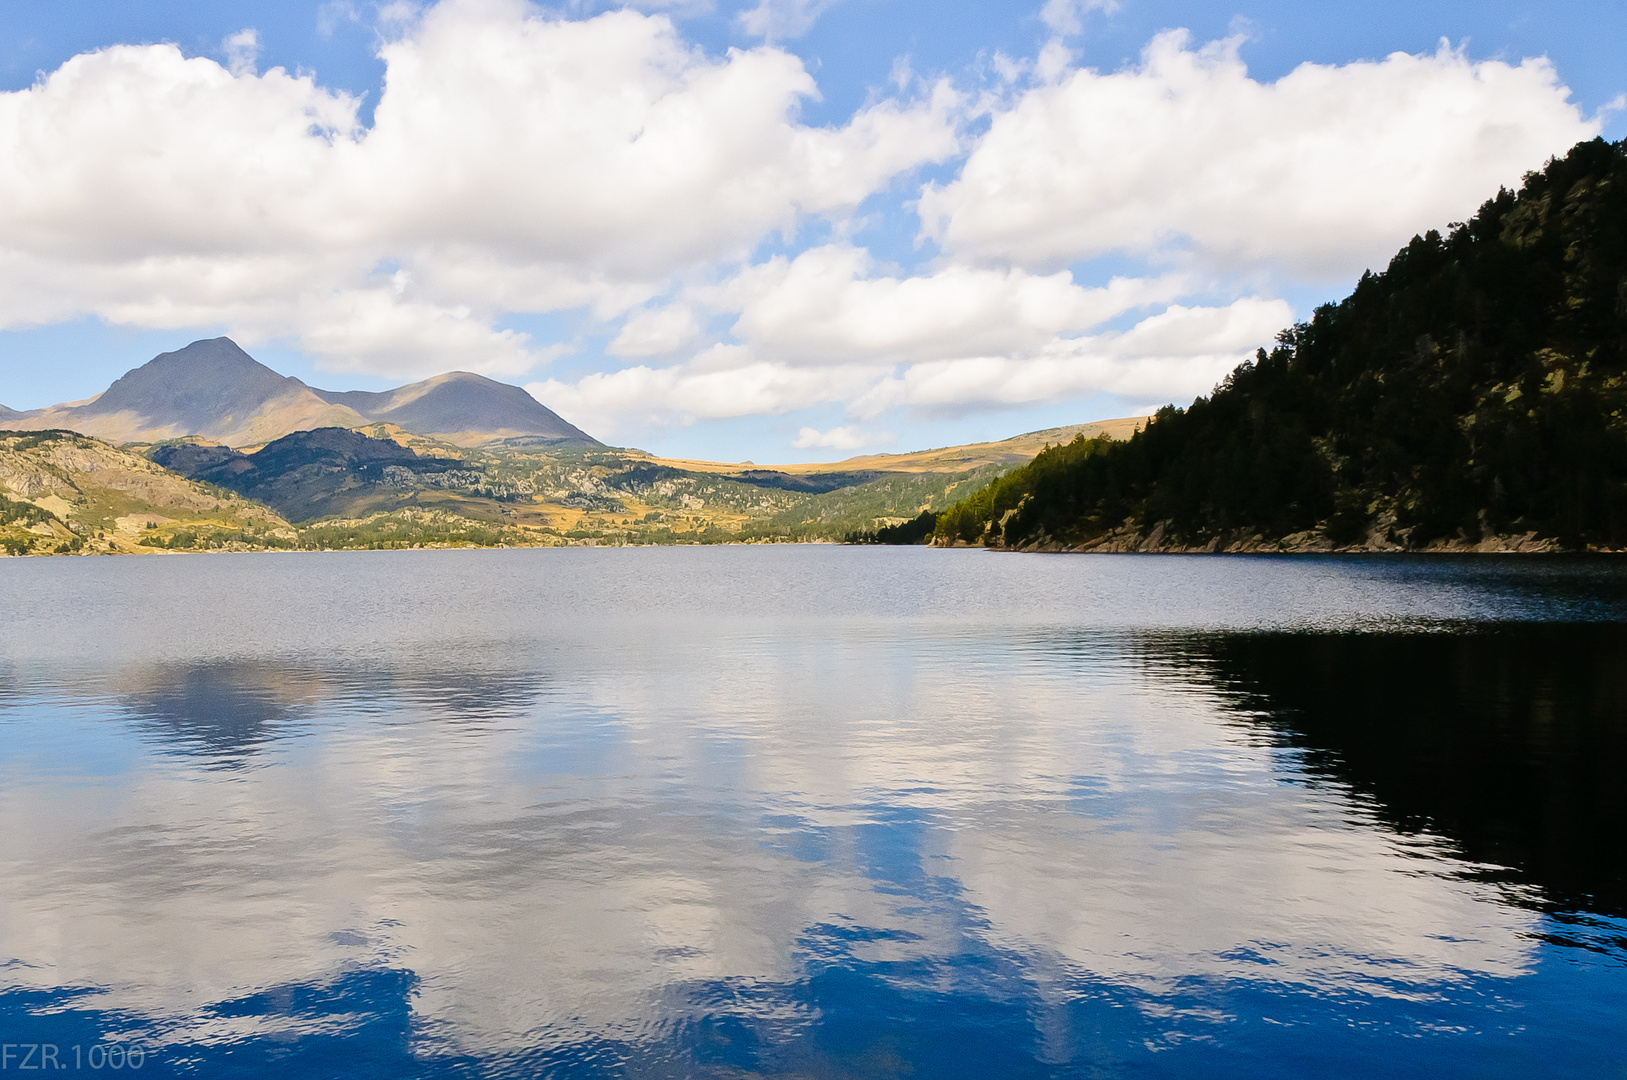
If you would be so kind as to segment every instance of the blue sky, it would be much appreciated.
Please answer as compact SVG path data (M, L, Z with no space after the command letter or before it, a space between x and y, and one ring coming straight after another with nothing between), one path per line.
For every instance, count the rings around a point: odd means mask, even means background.
M0 294L0 404L26 409L94 394L126 369L199 336L230 333L271 366L330 389L380 388L460 367L522 384L574 422L610 441L676 455L763 461L824 459L990 438L1189 400L1282 324L1337 296L1414 232L1443 225L1581 137L1623 137L1627 6L1571 3L1309 4L1043 0L1029 5L897 0L654 1L639 8L465 0L420 4L328 3L9 4L0 37Z

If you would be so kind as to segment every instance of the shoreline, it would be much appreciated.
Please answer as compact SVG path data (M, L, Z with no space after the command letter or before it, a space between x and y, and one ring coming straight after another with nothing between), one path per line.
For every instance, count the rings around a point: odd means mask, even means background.
M1149 532L1125 526L1085 541L1070 543L1046 537L1015 546L959 541L931 544L940 547L982 547L992 551L1023 553L1089 554L1339 554L1555 555L1622 554L1627 549L1590 546L1583 548L1566 547L1552 537L1539 537L1535 530L1519 534L1492 534L1471 542L1466 536L1433 540L1422 546L1412 546L1392 538L1393 534L1375 524L1361 543L1337 545L1319 530L1307 530L1271 540L1259 533L1215 535L1202 545L1184 544L1166 538L1169 523L1161 520Z
M863 548L929 548L943 550L973 550L1009 554L1220 556L1479 556L1540 556L1569 557L1627 555L1627 549L1594 547L1580 549L1563 547L1550 540L1532 541L1529 534L1517 537L1491 537L1471 546L1466 541L1436 542L1424 547L1349 545L1295 542L1294 536L1273 542L1253 537L1221 545L1216 540L1201 546L1157 542L1150 535L1136 541L1107 539L1071 545L1051 540L1010 547L965 542L900 545L857 544L831 540L753 540L711 543L610 543L583 541L561 543L480 545L456 544L391 547L169 549L57 552L32 552L16 555L0 551L0 562L19 559L149 556L304 555L389 551L406 552L571 549L628 549L823 546Z

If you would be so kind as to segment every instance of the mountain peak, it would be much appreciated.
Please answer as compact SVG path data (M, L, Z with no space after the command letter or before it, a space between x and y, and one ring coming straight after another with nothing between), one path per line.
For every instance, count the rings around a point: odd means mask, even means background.
M323 428L360 428L376 422L389 422L410 433L467 445L510 439L597 444L595 440L553 413L521 388L469 372L454 371L389 391L324 392L261 364L228 337L198 340L129 371L96 398L18 414L0 408L0 423L25 422L29 428L63 427L117 442L153 442L195 435L236 447L264 443L295 432Z
M467 371L453 371L393 390L380 392L353 391L345 392L314 391L325 401L350 408L371 421L392 423L412 433L439 437L455 443L468 444L499 438L531 438L594 444L598 442L541 404L522 388Z
M200 432L224 415L255 414L271 400L305 388L299 379L282 376L252 358L228 337L197 340L181 349L159 355L115 381L101 396L79 410L86 415L108 415L123 412L149 417L164 416L183 427L195 428Z

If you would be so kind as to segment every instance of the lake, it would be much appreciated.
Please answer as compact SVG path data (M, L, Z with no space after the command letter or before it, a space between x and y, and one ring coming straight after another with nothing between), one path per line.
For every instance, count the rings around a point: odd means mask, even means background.
M1627 1053L1627 561L1558 558L1043 556L952 550L786 546L0 559L0 1067L219 1077L1431 1077L1622 1076Z

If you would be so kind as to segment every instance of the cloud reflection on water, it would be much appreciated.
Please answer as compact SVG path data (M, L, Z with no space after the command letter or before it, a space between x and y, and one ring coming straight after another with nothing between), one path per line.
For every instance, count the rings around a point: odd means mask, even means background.
M1325 1030L1388 1001L1385 1023L1406 1032L1442 1023L1442 1000L1496 993L1540 969L1542 914L1513 903L1437 829L1397 830L1378 787L1339 771L1340 745L1286 738L1297 713L1275 711L1269 638L846 619L754 619L580 619L486 646L425 641L385 662L241 649L258 655L123 664L91 677L23 663L0 717L29 767L91 744L124 747L125 765L75 787L1 773L0 952L11 994L97 988L69 1010L96 1009L195 1048L300 1044L312 1054L334 1032L369 1030L444 1064L471 1054L493 1068L707 1058L749 1069L889 1071L888 1061L970 1075L974 1063L1118 1061L1259 1027L1267 1010ZM911 1023L961 1031L989 1057L939 1060ZM53 742L47 730L81 724L81 741Z
M475 679L216 667L157 674L129 699L142 738L212 761L254 752L277 761L229 786L155 764L130 776L114 813L63 829L52 822L53 794L7 798L7 818L52 835L51 856L10 876L2 952L34 961L49 982L107 987L106 1003L130 1010L180 1010L257 985L300 984L347 965L400 957L418 977L414 1014L465 1047L521 1045L541 1030L582 1039L645 1024L676 987L734 979L789 984L804 976L811 927L864 927L846 951L861 964L918 965L995 950L1160 994L1197 975L1399 994L1472 975L1517 976L1530 962L1532 917L1455 878L1439 843L1403 843L1337 792L1281 784L1281 759L1224 722L1213 696L1138 680L1132 648L1091 684L1023 662L990 662L983 642L917 642L891 650L837 636L785 654L758 638L688 646L624 639L622 662L580 672L563 711L550 700L519 724L472 739L463 718L518 717L538 685L519 672ZM193 1036L242 1037L245 1021L201 1020ZM307 738L272 747L300 712Z

